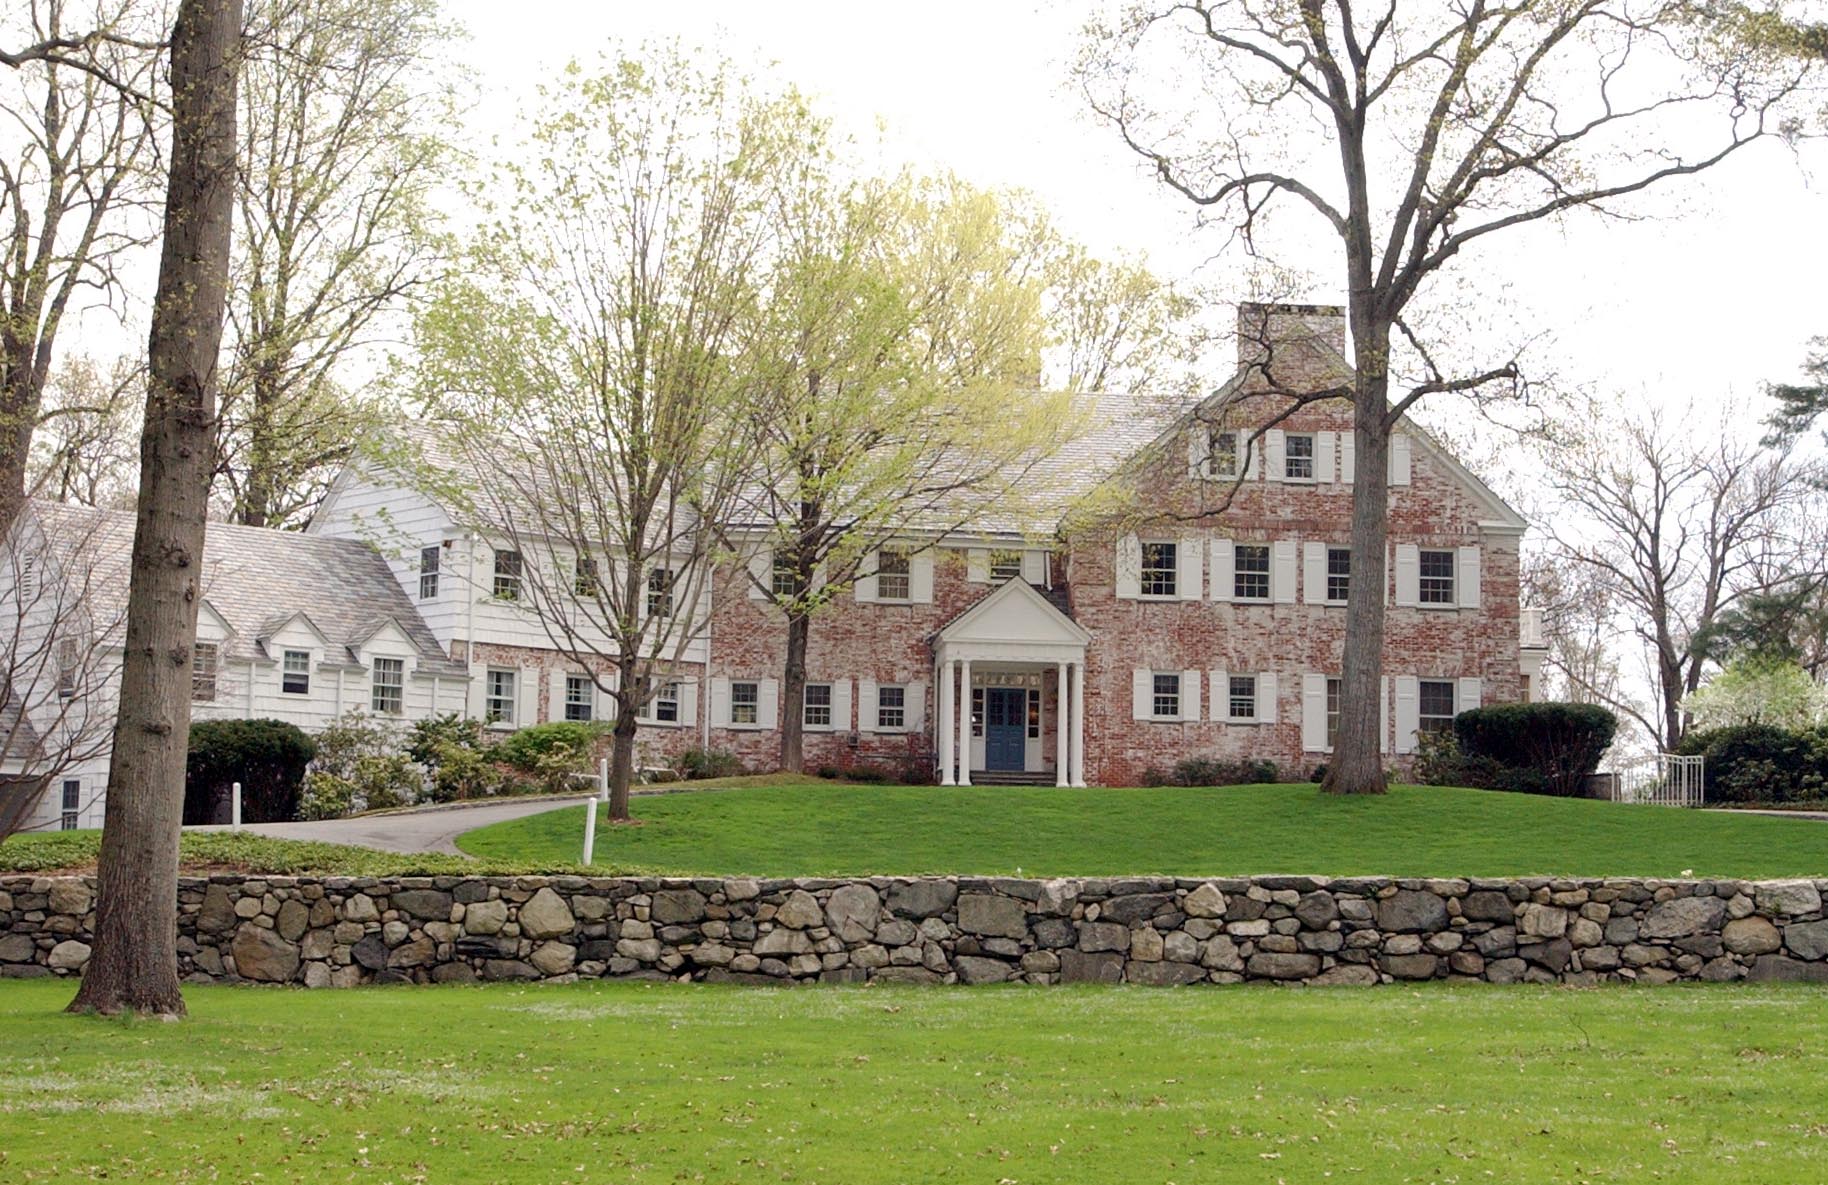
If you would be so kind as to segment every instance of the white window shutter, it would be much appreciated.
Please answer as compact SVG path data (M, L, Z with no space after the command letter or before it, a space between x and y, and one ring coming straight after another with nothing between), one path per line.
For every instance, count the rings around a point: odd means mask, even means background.
M1272 577L1271 598L1274 603L1291 604L1296 602L1297 556L1296 540L1277 540L1272 543Z
M989 583L990 579L989 548L972 548L967 550L967 581L971 583Z
M1458 679L1455 709L1456 714L1481 707L1482 693L1482 679L1477 676Z
M920 733L925 731L925 697L926 685L922 683L908 683L904 690L904 732Z
M731 706L731 681L726 677L711 678L711 714L710 723L715 727L727 727L732 723Z
M1021 568L1023 580L1034 585L1043 585L1047 583L1047 564L1048 554L1045 550L1027 549L1022 552Z
M594 681L593 694L594 717L604 720L614 720L618 714L618 703L614 692L619 686L619 672L612 670L599 675Z
M1327 675L1306 672L1302 677L1301 708L1302 747L1305 752L1321 752L1326 751Z
M1395 680L1396 750L1398 754L1412 753L1416 746L1416 736L1419 725L1419 680L1413 676L1398 676Z
M1389 461L1388 484L1393 487L1411 485L1412 470L1410 441L1407 436L1392 433L1389 442Z
M1239 436L1239 447L1247 449L1247 461L1245 475L1249 480L1258 480L1262 474L1262 467L1261 463L1263 444L1260 439L1253 442L1251 439L1252 433L1240 429Z
M1316 432L1315 459L1315 468L1316 480L1321 483L1330 484L1335 481L1335 462L1337 433L1332 431Z
M466 714L470 719L482 720L486 713L486 697L487 671L486 667L476 667L471 677L466 698Z
M1340 475L1339 479L1342 484L1351 485L1355 483L1355 457L1356 445L1355 432L1349 431L1339 435L1339 461Z
M540 685L540 669L536 667L520 667L517 676L517 688L516 727L525 727L539 722L538 708Z
M1265 434L1265 448L1267 463L1268 481L1279 482L1285 479L1285 433L1280 429L1270 429Z
M1380 676L1379 687L1379 742L1380 752L1388 754L1391 749L1389 718L1389 676Z
M1134 534L1126 534L1117 541L1115 559L1115 595L1120 598L1137 599L1140 595L1141 544Z
M1396 544L1395 549L1395 604L1399 607L1414 607L1419 605L1419 546L1412 544Z
M857 602L870 603L878 600L878 575L880 564L880 551L872 551L863 556L858 567L859 574L856 579L853 589L854 598Z
M852 682L848 678L832 681L832 717L834 730L842 732L852 731Z
M1225 670L1216 668L1209 671L1209 679L1211 690L1209 700L1210 704L1209 713L1211 720L1221 722L1227 720L1229 715L1229 673Z
M548 672L548 680L549 686L548 697L550 720L561 721L566 718L566 706L567 672L564 668L556 668Z
M779 683L773 679L758 680L757 697L757 716L759 727L765 730L775 730L779 723Z
M1137 720L1147 720L1152 718L1153 700L1153 675L1151 670L1141 668L1133 670L1133 718Z
M678 680L678 722L681 727L696 726L698 716L699 680L689 677Z
M768 590L774 587L774 553L765 548L749 557L749 599L753 601L766 601L768 597Z
M1204 423L1196 419L1187 430L1188 474L1190 481L1211 478L1209 431Z
M1326 581L1328 549L1325 543L1308 542L1303 544L1303 563L1304 603L1317 605L1326 604Z
M1257 676L1256 717L1259 723L1273 725L1278 723L1278 703L1279 697L1278 676L1273 673L1264 673Z
M1189 536L1180 540L1177 552L1177 581L1180 599L1197 601L1202 599L1204 556L1203 542L1199 537Z
M1189 669L1181 672L1180 703L1180 718L1184 721L1198 721L1202 719L1201 710L1201 671L1197 669Z
M1235 588L1235 545L1232 539L1214 539L1211 544L1211 578L1210 591L1212 601L1232 601Z
M934 597L934 557L931 550L925 550L909 556L909 576L910 602L922 604L931 603Z
M878 732L878 685L875 680L865 678L858 681L858 730L862 732Z
M1456 582L1459 607L1478 610L1481 604L1481 570L1480 549L1476 546L1459 548L1457 554L1457 577Z

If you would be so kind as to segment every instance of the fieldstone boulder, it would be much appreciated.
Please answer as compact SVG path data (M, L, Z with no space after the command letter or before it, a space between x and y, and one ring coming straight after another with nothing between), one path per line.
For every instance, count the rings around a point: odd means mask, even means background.
M1554 939L1562 937L1566 932L1568 924L1568 915L1566 910L1554 906L1535 903L1523 905L1516 918L1520 938Z
M93 897L87 885L81 881L67 878L53 881L48 894L48 913L70 915L80 917L86 914L92 905Z
M389 951L385 940L378 934L367 934L351 946L351 956L357 964L370 970L380 970L386 967Z
M490 981L516 981L535 980L541 978L540 972L528 963L519 960L497 959L485 960L483 971L483 978Z
M1640 936L1652 938L1678 938L1704 931L1718 931L1726 917L1726 902L1717 897L1691 897L1672 898L1652 906L1645 916L1640 926Z
M1754 888L1755 906L1761 912L1779 916L1794 917L1821 911L1822 899L1819 891L1812 882L1805 880L1763 882Z
M80 971L87 963L91 954L91 947L87 944L74 940L66 940L56 944L50 952L47 961L50 968L63 971Z
M1174 900L1171 893L1142 893L1112 897L1101 905L1100 918L1128 925L1134 925L1152 918Z
M243 979L277 983L290 982L299 970L300 958L297 948L271 930L252 925L243 925L237 932L231 947L238 975Z
M776 911L775 920L777 924L795 929L808 929L823 925L825 920L816 898L805 890L795 889L788 894L785 901Z
M826 914L831 929L846 943L866 942L875 937L882 905L874 889L865 884L847 884L833 891L827 903Z
M198 916L197 927L200 932L211 934L226 933L235 927L239 920L235 910L235 902L224 885L212 882L206 889Z
M1197 918L1219 919L1225 917L1228 907L1227 897L1213 883L1207 882L1188 893L1182 904L1182 911L1190 917Z
M660 924L685 924L698 922L704 918L706 913L706 898L694 889L670 889L653 892L650 907L650 916L653 922Z
M531 899L520 907L519 924L522 934L533 939L552 938L570 934L576 927L575 917L565 899L549 887L542 887Z
M362 893L356 893L345 900L342 907L342 917L346 920L356 922L379 921L379 911L372 898Z
M888 907L892 913L905 917L919 919L938 916L952 909L959 895L957 884L949 880L926 879L898 883L889 888Z
M1180 986L1201 981L1205 978L1205 973L1201 968L1187 963L1161 962L1157 963L1133 963L1128 969L1127 977L1130 983L1151 986Z
M1403 955L1385 955L1381 961L1383 970L1394 978L1409 980L1423 980L1433 978L1438 970L1439 962L1436 955L1425 953L1416 953Z
M1128 927L1113 922L1085 922L1079 926L1078 947L1083 952L1122 952L1128 949L1130 942L1130 931Z
M535 949L527 960L542 973L549 976L561 975L572 970L576 962L577 948L567 943L556 941L547 941Z
M1307 929L1318 931L1324 930L1339 917L1338 905L1330 893L1322 891L1313 891L1302 896L1295 908L1295 915Z
M1445 900L1433 893L1419 890L1398 890L1395 894L1379 901L1376 907L1377 927L1387 932L1411 933L1432 931L1447 928L1448 916Z
M753 953L760 956L805 954L813 951L812 941L804 931L778 927L758 937L752 947Z
M1027 933L1027 911L1024 902L997 894L967 893L958 896L958 927L963 932L982 936L1025 937Z
M288 941L297 942L308 928L310 911L305 904L297 900L288 900L281 905L275 920L275 929L280 936Z
M1794 923L1783 927L1783 942L1796 957L1807 960L1821 959L1828 955L1828 920L1803 923Z
M1461 915L1470 921L1481 921L1508 924L1514 919L1514 905L1503 891L1479 890L1468 893L1461 901Z
M1782 939L1776 927L1766 918L1759 916L1750 916L1727 922L1721 936L1726 950L1736 954L1760 955L1778 951L1782 946Z
M1090 953L1068 949L1059 952L1061 982L1066 983L1120 983L1123 977L1124 963L1122 956L1115 953Z
M36 956L36 945L30 935L16 933L0 936L0 962L26 963L34 961Z
M980 984L1004 982L1010 978L1014 970L1011 965L1000 960L967 955L954 957L953 965L958 974L960 982L966 984Z
M471 934L485 936L498 934L505 924L508 916L507 904L500 900L485 900L466 905L462 925L464 930Z
M393 907L413 917L425 920L447 921L450 916L453 899L450 893L431 889L409 889L393 893L391 900Z
M1041 882L1035 908L1038 914L1056 916L1069 916L1077 903L1080 887L1076 880L1054 879Z
M406 969L427 965L434 961L436 954L436 944L430 938L422 937L401 944L390 951L386 965L391 969Z
M1302 979L1318 974L1320 967L1320 957L1312 954L1258 951L1250 957L1246 965L1248 973L1256 977L1284 980Z

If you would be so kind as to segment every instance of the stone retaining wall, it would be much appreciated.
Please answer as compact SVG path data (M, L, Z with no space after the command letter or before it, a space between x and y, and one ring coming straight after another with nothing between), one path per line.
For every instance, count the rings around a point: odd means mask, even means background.
M181 881L179 950L183 974L191 982L251 981L325 987L379 982L564 981L589 977L646 977L781 984L812 982L1123 982L1157 985L1259 981L1356 984L1437 979L1586 984L1608 981L1828 979L1828 922L1822 911L1828 881L1734 882L1323 879L1292 877L1198 880L1157 878L1030 880L991 878L755 879L517 878L316 878L217 876ZM94 882L91 878L0 878L0 978L80 974L89 954Z

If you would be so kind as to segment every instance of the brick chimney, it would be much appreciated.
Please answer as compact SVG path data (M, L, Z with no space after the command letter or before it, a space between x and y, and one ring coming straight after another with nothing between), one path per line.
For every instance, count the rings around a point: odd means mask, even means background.
M1237 313L1238 363L1241 368L1268 360L1284 347L1317 341L1329 346L1349 362L1351 358L1346 353L1346 313L1342 306L1281 303L1240 302Z

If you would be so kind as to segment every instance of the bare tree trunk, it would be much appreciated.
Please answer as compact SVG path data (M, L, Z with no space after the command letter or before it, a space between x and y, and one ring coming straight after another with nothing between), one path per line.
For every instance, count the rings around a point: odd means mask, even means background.
M178 850L190 711L190 681L209 486L214 466L216 368L222 330L236 164L236 86L241 53L242 0L182 0L170 40L173 133L163 249L149 345L150 369L120 697L100 858L94 952L70 1011L133 1012L174 1017L185 1011L177 975L176 932Z
M24 506L26 473L32 439L40 413L40 396L32 381L29 367L21 366L14 373L5 376L4 390L0 392L0 535L8 532ZM11 341L0 342L0 351L10 352L15 348Z
M612 736L612 748L610 768L610 819L615 822L627 822L630 818L630 791L634 766L635 745L638 727L638 721L632 705L624 705L624 709L618 714Z
M786 654L780 703L781 751L780 767L784 772L803 772L804 694L806 679L806 655L810 630L810 615L797 608L788 613Z
M1358 382L1355 403L1355 442L1356 464L1350 539L1351 567L1342 673L1340 717L1333 755L1321 788L1331 794L1382 794L1387 789L1382 750L1382 660L1385 620L1387 517L1387 339L1387 328L1382 343L1360 341L1357 345Z

